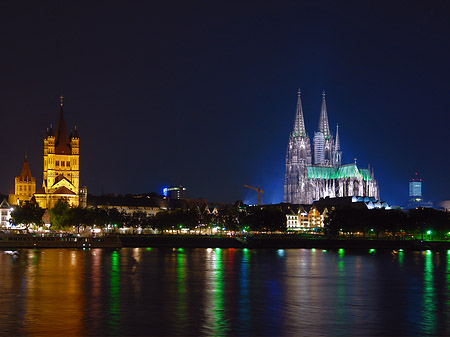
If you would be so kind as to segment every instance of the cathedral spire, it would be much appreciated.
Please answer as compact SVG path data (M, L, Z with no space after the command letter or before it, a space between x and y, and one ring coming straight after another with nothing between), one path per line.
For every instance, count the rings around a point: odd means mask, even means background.
M293 135L297 137L299 136L302 137L306 137L306 132L303 114L301 98L301 91L302 90L298 89L298 98L296 110L296 116L295 120L294 125Z
M340 151L339 133L339 126L337 123L336 128L336 136L335 147L335 151Z
M328 120L326 102L325 96L326 96L325 92L323 89L322 96L322 103L320 116L319 123L318 131L323 133L325 139L330 139L331 137Z

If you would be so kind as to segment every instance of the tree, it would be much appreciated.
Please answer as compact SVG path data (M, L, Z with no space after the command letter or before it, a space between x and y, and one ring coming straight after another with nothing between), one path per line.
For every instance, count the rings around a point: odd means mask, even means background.
M286 231L286 216L280 208L268 207L253 207L249 212L249 213L244 219L244 224L248 226L251 231Z
M77 233L81 232L80 231L80 227L83 226L83 227L91 223L91 215L89 210L80 206L76 206L78 207L71 207L69 210L69 218L68 222L73 226L77 227Z
M68 200L59 199L55 205L51 210L50 208L50 222L53 230L54 229L66 229L71 225L70 216L70 207L67 201Z
M11 214L12 223L16 225L23 224L26 226L26 230L28 231L29 226L33 224L38 225L42 224L42 218L44 214L45 210L39 207L36 203L26 202L20 206L15 206Z

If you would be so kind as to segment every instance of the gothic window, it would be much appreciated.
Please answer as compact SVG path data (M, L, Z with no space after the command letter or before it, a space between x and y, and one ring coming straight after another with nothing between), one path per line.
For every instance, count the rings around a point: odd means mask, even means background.
M61 166L64 167L65 165L65 161L61 161Z
M19 188L20 191L22 191L22 185L20 185Z
M70 161L67 161L66 166L69 167L70 167Z
M59 161L56 161L56 166L59 166Z

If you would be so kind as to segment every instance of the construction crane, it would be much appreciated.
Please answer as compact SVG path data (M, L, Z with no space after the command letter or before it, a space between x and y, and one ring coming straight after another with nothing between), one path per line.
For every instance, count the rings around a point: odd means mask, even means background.
M259 184L258 187L258 188L253 187L246 185L243 186L254 190L258 192L258 206L262 205L261 204L261 193L264 193L263 189L262 191Z

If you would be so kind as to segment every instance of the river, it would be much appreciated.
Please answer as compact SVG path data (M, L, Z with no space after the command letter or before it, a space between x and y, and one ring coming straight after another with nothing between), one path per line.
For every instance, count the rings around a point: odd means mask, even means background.
M450 256L447 252L370 250L268 249L167 249L150 248L124 248L119 250L97 249L53 249L0 251L0 334L12 336L85 335L133 336L137 335L226 336L313 336L445 335L450 335Z

